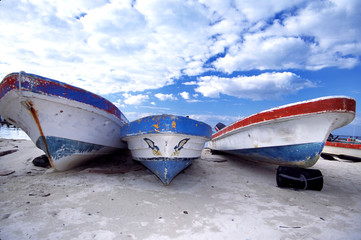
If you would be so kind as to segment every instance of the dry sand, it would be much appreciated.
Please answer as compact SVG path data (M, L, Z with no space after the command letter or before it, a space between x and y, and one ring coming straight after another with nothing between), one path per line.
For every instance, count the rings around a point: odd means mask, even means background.
M32 159L43 154L30 140L10 140L0 139L0 151L19 150L0 157L0 177L0 240L27 239L167 239L361 239L361 163L320 160L314 167L321 170L324 176L324 187L322 191L299 191L278 188L275 179L277 167L240 160L227 156L211 156L208 151L203 152L202 159L197 160L188 168L176 177L169 186L164 186L158 178L131 159L126 153L99 161L65 172L56 172L51 169L33 167Z

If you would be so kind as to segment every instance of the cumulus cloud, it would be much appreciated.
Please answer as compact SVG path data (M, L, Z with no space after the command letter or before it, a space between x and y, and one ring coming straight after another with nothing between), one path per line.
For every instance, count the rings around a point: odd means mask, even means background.
M213 65L217 70L229 73L236 71L256 69L264 70L269 69L279 70L284 69L299 69L318 70L327 67L352 68L358 64L361 53L361 42L358 37L361 33L361 28L357 25L361 20L359 13L361 6L359 1L354 0L346 3L339 1L318 1L308 2L298 1L276 4L276 11L270 11L271 15L269 15L265 12L260 12L263 8L259 10L252 8L246 8L243 12L248 15L248 19L258 19L249 31L245 31L234 43L225 45L228 49L227 54L223 57L216 60ZM270 22L266 16L273 17ZM262 6L267 6L267 3L262 3Z
M163 101L170 100L177 100L177 98L172 94L167 94L157 93L156 95L155 93L155 98L156 96L159 100Z
M291 71L288 69L301 69L316 70L328 67L351 68L359 64L361 54L360 1L356 0L342 1L337 0L321 1L289 0L235 1L231 0L217 1L182 1L141 0L113 1L100 0L92 1L27 1L8 1L0 2L0 31L6 33L0 39L0 76L3 77L10 72L22 70L42 75L62 81L102 94L156 89L175 83L182 75L197 76L212 71L227 74L235 72L256 69L270 71ZM195 83L188 81L188 86Z
M190 118L207 123L208 124L212 127L214 127L218 122L222 122L223 124L228 125L232 123L241 119L243 117L241 116L220 115L206 114L198 114L196 115L189 115Z
M136 95L132 95L128 93L124 93L123 96L125 98L124 103L130 105L138 105L148 100L150 96L141 94Z
M182 98L186 100L190 99L190 95L189 92L184 91L184 92L179 93L179 96L180 94Z
M229 78L214 76L206 76L198 78L198 87L194 90L204 95L202 96L217 98L222 94L242 98L250 99L254 100L275 99L279 98L283 95L294 93L306 87L313 87L314 85L310 81L300 78L300 76L290 72L284 72L280 73L276 72L266 73L253 76L241 76Z

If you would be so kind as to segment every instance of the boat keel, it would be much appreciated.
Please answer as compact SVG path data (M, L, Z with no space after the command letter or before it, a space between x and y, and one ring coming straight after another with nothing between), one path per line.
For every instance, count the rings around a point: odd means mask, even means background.
M183 170L191 164L196 158L178 159L158 158L154 160L137 160L140 162L150 170L166 185L168 185L176 175L177 175Z

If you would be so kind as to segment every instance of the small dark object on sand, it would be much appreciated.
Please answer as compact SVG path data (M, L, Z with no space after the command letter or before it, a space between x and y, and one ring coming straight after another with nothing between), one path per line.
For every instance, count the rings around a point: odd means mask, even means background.
M36 157L33 161L34 166L41 167L45 168L50 167L50 163L48 157L45 155L41 155L43 156Z
M1 152L0 151L0 156L4 156L18 151L18 150L13 149L15 150L9 150Z
M3 170L5 171L0 171L0 176L7 176L12 174L16 172L13 170Z

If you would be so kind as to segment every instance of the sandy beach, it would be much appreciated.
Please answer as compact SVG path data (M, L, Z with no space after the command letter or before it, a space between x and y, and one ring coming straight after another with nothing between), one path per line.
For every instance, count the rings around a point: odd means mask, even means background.
M31 141L0 139L0 152L14 150L0 157L0 240L25 239L100 239L104 240L119 239L361 239L361 163L342 161L331 161L320 159L314 167L322 171L324 178L324 188L320 191L281 189L276 186L276 166L245 161L229 156L215 156L204 150L202 156L175 178L169 186L164 186L158 178L132 159L127 151L66 172L56 172L49 168L34 167L32 159L44 154Z

